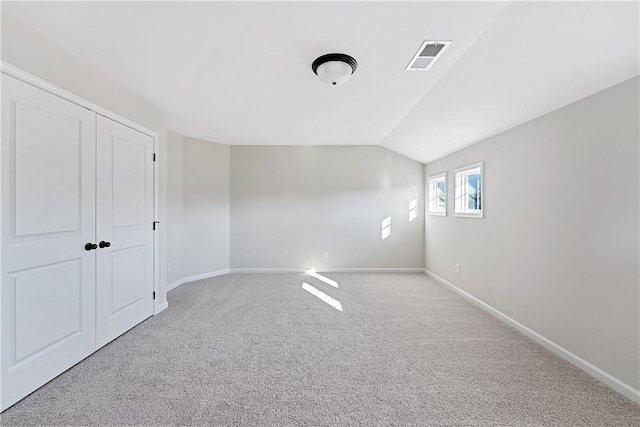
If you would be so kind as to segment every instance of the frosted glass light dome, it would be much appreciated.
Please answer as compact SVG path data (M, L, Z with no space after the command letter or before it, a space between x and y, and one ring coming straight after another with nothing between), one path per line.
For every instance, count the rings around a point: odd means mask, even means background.
M329 84L334 85L340 85L348 81L351 76L353 71L350 65L341 61L332 61L321 64L317 69L316 73L322 82Z
M321 56L314 61L312 65L312 69L317 76L325 83L333 86L340 85L348 81L357 68L357 63L355 59L345 54L336 54L335 53Z

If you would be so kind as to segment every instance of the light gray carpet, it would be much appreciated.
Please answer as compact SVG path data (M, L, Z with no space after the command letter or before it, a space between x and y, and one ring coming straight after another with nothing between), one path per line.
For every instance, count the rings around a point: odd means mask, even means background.
M639 407L422 274L327 274L339 283L338 289L303 274L251 274L227 276L186 284L169 293L170 308L158 316L149 319L3 413L2 424L59 425L148 425L153 424L257 426L300 425L426 426L449 425L570 426L639 426ZM338 311L301 288L303 280L341 302L344 312Z

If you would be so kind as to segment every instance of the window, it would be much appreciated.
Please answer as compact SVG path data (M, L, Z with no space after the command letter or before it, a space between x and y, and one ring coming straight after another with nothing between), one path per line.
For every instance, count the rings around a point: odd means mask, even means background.
M409 222L410 222L417 218L417 206L418 202L416 198L409 203Z
M383 240L390 236L391 232L391 218L390 216L385 218L382 222L382 240Z
M455 207L455 211L454 215L459 216L481 218L483 217L482 202L482 195L483 167L482 163L479 163L462 168L456 170Z
M445 216L446 214L446 173L439 174L429 177L428 184L428 208L429 214Z

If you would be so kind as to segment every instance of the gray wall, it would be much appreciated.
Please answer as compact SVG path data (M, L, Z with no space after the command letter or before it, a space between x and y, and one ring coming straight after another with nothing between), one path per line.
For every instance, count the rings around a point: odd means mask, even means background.
M638 390L640 373L639 172L639 81L637 77L426 165L426 175L448 171L448 217L426 216L426 262L427 269ZM484 219L453 218L453 168L484 160ZM461 264L460 276L455 273L455 263Z
M169 285L173 284L185 278L183 266L184 232L184 212L183 181L184 160L183 155L184 139L182 135L169 131L167 134L167 151L168 155L167 164L168 183L167 190L167 277Z
M424 172L422 164L377 146L231 146L231 268L423 268L423 213ZM392 215L392 235L381 241L381 220ZM419 217L410 223L408 219L408 205L411 199L419 199ZM329 259L322 258L324 250L329 250Z
M159 158L156 164L159 168L159 211L158 219L161 223L159 228L160 248L159 259L160 265L166 265L166 229L163 225L166 221L166 194L167 188L166 175L166 120L165 113L150 103L129 91L98 70L87 65L22 23L12 18L10 14L3 10L1 26L1 54L3 60L79 96L95 103L139 124L151 129L159 134ZM165 287L167 282L166 271L161 267L160 272L157 306L166 301Z
M230 151L229 146L191 138L184 137L183 144L183 270L184 278L229 269L230 181Z

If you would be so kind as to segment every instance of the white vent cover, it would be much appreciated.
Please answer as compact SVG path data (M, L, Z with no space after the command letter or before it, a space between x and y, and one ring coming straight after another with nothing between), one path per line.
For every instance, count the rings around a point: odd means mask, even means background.
M451 42L452 41L424 41L407 67L406 70L420 70L425 71L429 69L442 54Z

